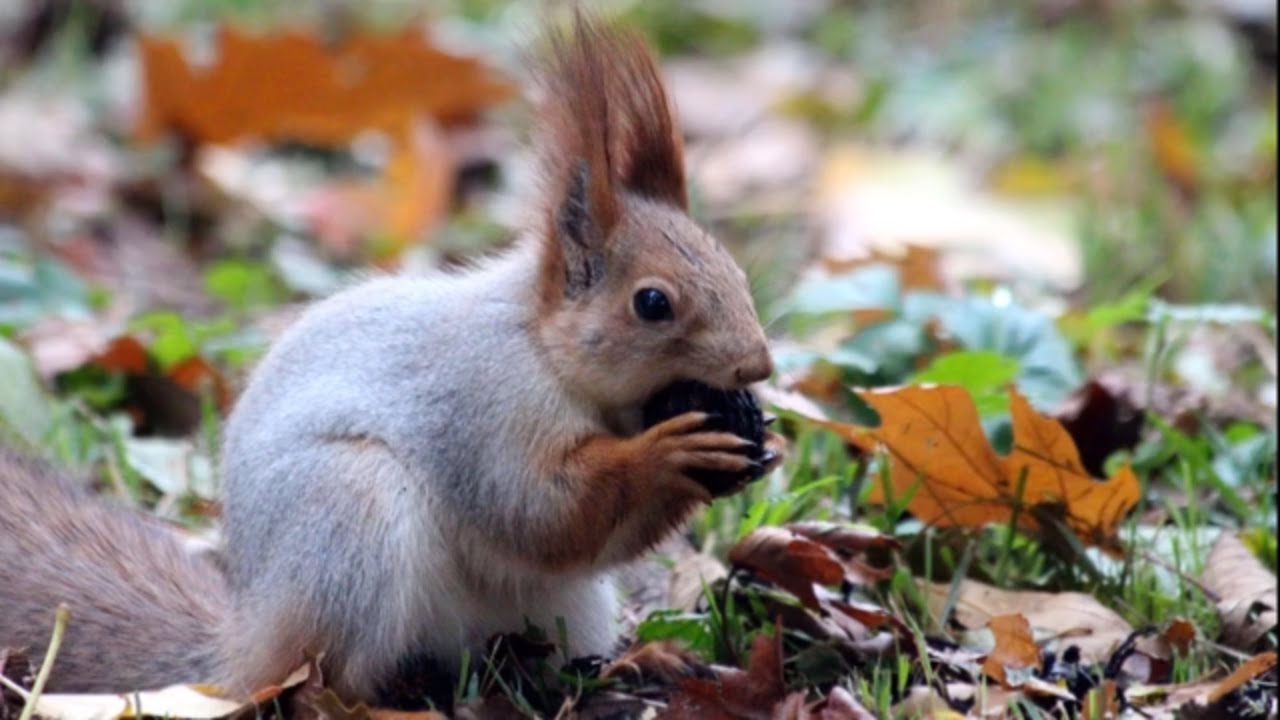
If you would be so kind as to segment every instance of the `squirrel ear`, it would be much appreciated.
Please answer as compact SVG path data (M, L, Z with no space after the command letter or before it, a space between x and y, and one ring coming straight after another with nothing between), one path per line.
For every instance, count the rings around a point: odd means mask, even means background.
M567 297L575 297L595 286L604 277L604 252L608 229L603 226L590 205L589 187L592 180L590 166L585 162L579 162L572 172L560 206L555 212L555 231L564 261L564 292Z

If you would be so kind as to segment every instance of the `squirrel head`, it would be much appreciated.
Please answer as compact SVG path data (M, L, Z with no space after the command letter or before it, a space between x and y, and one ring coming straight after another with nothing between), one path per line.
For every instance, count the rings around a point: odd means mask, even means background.
M602 405L634 405L674 380L695 380L723 389L736 389L768 377L773 370L767 342L754 308L746 275L723 246L688 217L682 143L655 60L637 35L601 23L578 12L569 36L551 30L539 101L541 167L545 184L539 218L538 334L540 342L567 384Z

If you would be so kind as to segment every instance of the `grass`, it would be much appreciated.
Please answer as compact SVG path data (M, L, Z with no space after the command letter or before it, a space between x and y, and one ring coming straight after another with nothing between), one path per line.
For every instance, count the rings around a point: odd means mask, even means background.
M1086 279L1053 318L1024 301L1044 289L971 284L956 298L904 288L889 268L866 268L823 285L791 286L809 259L794 240L819 231L801 207L783 219L759 211L748 196L729 207L706 206L694 186L695 206L754 271L754 294L772 332L805 348L778 365L824 375L837 390L820 399L839 419L870 424L876 416L846 388L939 380L964 386L976 398L993 445L1009 445L1004 389L1011 381L1043 408L1052 407L1094 372L1124 365L1141 369L1137 396L1152 401L1157 390L1190 384L1177 359L1194 347L1196 328L1243 329L1275 347L1275 78L1252 61L1243 40L1220 21L1147 2L1120 3L1050 18L1028 5L982 2L943 5L886 1L832 5L779 27L758 8L719 13L710 4L634 3L622 9L668 56L732 60L780 37L803 44L826 70L853 71L858 90L844 96L806 87L781 100L776 112L816 130L824 149L849 142L942 149L988 192L1069 203ZM914 649L961 637L955 626L927 609L917 580L982 580L1003 588L1087 592L1137 628L1187 617L1201 633L1189 654L1173 658L1172 681L1192 681L1237 659L1212 641L1220 623L1213 603L1195 584L1213 532L1239 532L1268 567L1276 568L1275 424L1191 414L1191 422L1150 410L1140 444L1114 454L1109 463L1131 460L1143 483L1143 499L1122 530L1123 557L1106 559L1071 542L1069 534L1031 536L1008 525L965 530L927 528L905 512L905 499L886 507L866 502L888 470L879 459L852 453L838 436L779 410L791 451L779 471L696 516L686 533L691 545L719 556L754 529L801 519L864 523L903 542L893 578L857 591L908 624ZM133 318L127 329L148 339L148 348L162 371L191 356L206 358L229 374L242 372L264 349L253 320L305 294L262 256L276 229L259 225L251 248L231 243L202 272L206 291L223 309L202 319L156 309ZM89 371L62 377L39 448L75 471L94 471L112 491L150 508L165 495L137 461L134 428L123 413L129 397L120 377ZM658 611L640 626L644 638L679 637L709 662L741 663L756 636L773 631L777 608L792 599L737 581L707 586L698 612ZM896 652L855 663L835 649L786 627L786 675L795 688L846 687L878 716L885 717L911 687L941 676L926 653ZM49 315L95 313L107 305L113 289L93 287L22 242L0 246L4 275L0 336L15 337ZM458 702L474 701L496 686L519 709L546 707L601 684L591 676L493 654L469 659L453 695ZM227 17L260 24L290 16L294 4L259 0L175 3L158 14L157 28ZM460 0L438 4L453 22L492 36L515 21L509 2ZM498 237L492 218L467 207L442 232L444 247L466 254ZM215 456L221 419L206 394L199 423L179 450L190 468ZM50 63L83 85L94 77L79 14ZM1231 369L1227 386L1253 398L1276 379L1260 362ZM160 511L197 527L208 524L191 496ZM367 11L377 25L394 25L405 18L396 3L374 3ZM175 210L162 230L181 241L190 229ZM2 434L18 435L25 417L0 417ZM854 318L869 307L886 311L876 323ZM1038 718L1043 710L1022 704L1013 714Z

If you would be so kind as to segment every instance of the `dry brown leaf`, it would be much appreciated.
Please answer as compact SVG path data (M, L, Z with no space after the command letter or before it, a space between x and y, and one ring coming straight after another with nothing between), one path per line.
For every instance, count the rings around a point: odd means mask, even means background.
M991 523L1010 523L1016 514L1019 526L1032 531L1040 530L1037 509L1060 510L1067 525L1087 544L1109 545L1122 519L1139 499L1140 485L1127 465L1105 482L1096 481L1085 473L1070 438L1057 422L1037 414L1016 391L1011 391L1014 450L1004 459L991 448L980 424L977 411L967 391L957 386L913 386L891 389L858 391L858 395L879 413L882 424L869 433L889 451L891 491L896 498L912 494L907 508L924 522L942 527L955 526L976 527ZM885 502L884 488L876 484L872 493L872 502ZM850 442L859 435L847 433Z
M931 150L837 146L827 150L815 192L816 213L823 232L822 256L830 262L865 257L872 249L894 251L908 244L938 250L940 274L948 284L973 278L1031 278L1068 289L1079 285L1082 269L1070 226L1071 200L1036 198L1031 201L989 193L978 187L962 163Z
M832 688L827 697L811 705L808 709L809 717L818 720L874 720L875 716L860 703L843 687L837 686Z
M899 619L894 615L880 606L850 601L831 600L824 605L854 620L872 630L884 627L890 628L900 637L906 638L912 636L909 628Z
M381 176L372 182L362 181L337 182L318 189L303 200L301 214L304 221L329 251L339 258L355 255L370 236L385 236L392 240L387 246L375 248L378 259L392 258L446 215L453 195L454 165L453 153L439 127L430 122L414 122L403 136L396 136L393 152Z
M194 356L179 362L166 372L160 372L146 347L133 336L121 336L113 340L100 352L90 358L87 364L107 372L124 376L127 382L121 409L129 414L140 434L153 433L168 436L183 436L198 425L201 416L200 401L202 392L209 391L217 409L223 412L230 410L232 395L229 384L218 370L201 357Z
M1217 684L1207 697L1208 704L1212 705L1246 683L1269 672L1277 666L1277 652L1269 651L1257 655L1244 662L1225 678Z
M320 677L320 670L317 662L312 659L296 668L282 683L265 686L258 689L249 698L251 705L265 705L279 696L286 690L296 687Z
M822 262L826 270L834 275L848 273L858 268L873 264L889 265L897 269L902 290L919 290L942 291L944 286L938 267L938 248L906 243L899 253L892 253L879 249L873 249L863 258L841 257L823 257Z
M1175 618L1169 622L1159 636L1161 641L1178 654L1185 656L1190 651L1192 644L1196 638L1196 628L1192 622L1183 618Z
M143 374L147 372L150 364L149 356L145 347L137 339L130 336L122 336L111 341L106 348L93 357L90 362L105 371L129 374Z
M821 522L789 523L786 528L797 534L819 543L836 552L845 567L846 579L856 584L867 585L890 578L894 567L874 565L862 556L870 549L884 553L901 548L901 544L894 538L867 526Z
M659 716L675 720L699 718L732 718L763 719L771 717L773 709L785 700L787 695L782 674L782 661L781 626L779 625L772 636L760 635L753 642L746 670L716 667L717 680L689 679L681 680L672 694L667 710Z
M169 370L168 376L174 383L198 397L204 392L208 392L221 412L229 412L231 405L231 392L227 382L220 372L199 356L194 356L180 362Z
M727 576L729 571L717 557L701 552L692 552L677 562L670 574L667 596L667 606L676 609L691 611L696 607L698 601L702 596L704 587L710 587L714 582Z
M1149 685L1145 684L1136 684L1126 688L1124 693L1126 701L1135 707L1140 708L1154 717L1173 717L1173 712L1192 703L1205 706L1209 694L1220 682L1198 680L1189 683ZM1154 714L1167 711L1167 715Z
M995 646L985 659L982 666L982 670L1006 687L1015 685L1008 676L1009 671L1024 671L1028 669L1040 667L1040 650L1033 637L1030 625L1026 618L1019 614L1010 614L993 617L988 625L995 639Z
M127 694L44 694L38 700L34 709L39 717L69 720L84 718L125 718L142 717L144 712L146 717L178 717L198 719L209 719L226 717L245 707L245 703L230 700L194 686L174 686L160 690Z
M1223 599L1216 605L1223 622L1222 639L1226 644L1249 651L1277 622L1277 579L1233 533L1224 532L1215 543L1208 556L1201 578L1203 584Z
M1092 595L1070 592L1058 593L1004 590L974 580L962 580L952 616L961 626L972 629L983 627L997 616L1017 613L1025 617L1033 628L1059 636L1070 636L1069 643L1079 647L1083 661L1104 663L1115 647L1133 632L1132 626L1114 611L1104 606ZM937 617L945 604L950 588L949 584L929 583L924 586L931 611Z
M908 689L905 697L891 708L891 718L927 718L931 720L965 720L965 716L955 712L935 688L925 685L917 685ZM982 702L977 702L970 714L971 717L1002 717L1009 693L998 687L987 687ZM947 683L947 696L965 699L976 697L973 685L959 683Z
M728 559L732 565L748 569L790 592L811 609L818 610L819 604L813 588L813 584L832 585L839 583L844 577L844 569L838 557L826 547L781 527L761 527L738 541L729 552Z
M895 550L902 548L900 542L895 538L880 532L873 527L865 525L841 524L816 521L789 523L785 527L795 533L826 546L831 549L843 554L854 555L870 549Z
M634 644L602 670L601 676L605 678L625 677L629 676L635 679L655 678L664 683L670 683L679 678L692 675L703 663L693 654L685 650L673 641L657 641Z
M1113 538L1120 523L1140 498L1141 485L1127 464L1106 482L1095 481L1084 468L1071 437L1058 421L1037 413L1019 392L1010 391L1014 446L1005 462L1007 478L1017 484L1022 472L1026 472L1026 484L1023 499L1033 504L1065 505L1067 525L1080 537L1091 544L1104 545Z
M329 147L343 147L362 131L383 131L391 141L391 156L377 182L329 186L303 202L307 223L330 248L348 247L362 236L384 235L392 241L379 249L379 258L391 258L443 216L451 197L454 162L447 142L442 139L437 124L464 121L513 95L513 88L474 60L452 56L429 46L420 27L410 26L392 35L355 32L332 44L300 30L255 35L223 27L213 44L215 57L205 66L191 67L176 40L142 34L139 38L145 100L136 131L144 140L174 129L196 143L229 143L248 138L309 143Z
M168 130L178 130L197 142L224 143L246 138L298 141L327 146L341 145L363 130L381 130L395 135L404 131L408 120L428 116L446 122L466 120L513 95L512 87L474 60L452 56L429 46L420 27L411 24L399 32L384 34L354 32L337 43L328 43L310 33L288 30L267 34L253 34L228 27L220 29L213 43L215 56L209 64L191 65L177 40L145 34L137 36L146 101L136 129L141 139L153 138Z

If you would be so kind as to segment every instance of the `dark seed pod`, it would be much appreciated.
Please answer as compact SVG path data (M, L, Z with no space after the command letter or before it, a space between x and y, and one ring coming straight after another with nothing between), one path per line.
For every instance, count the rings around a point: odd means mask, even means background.
M763 414L755 397L749 390L723 391L695 381L679 381L661 390L646 402L643 408L643 424L647 428L687 412L700 411L712 415L705 427L706 431L730 432L755 444L741 451L753 460L760 461L764 455L765 422ZM761 477L759 470L740 473L700 469L690 472L690 477L702 484L714 495L720 495L744 483Z

